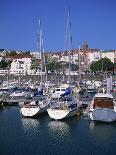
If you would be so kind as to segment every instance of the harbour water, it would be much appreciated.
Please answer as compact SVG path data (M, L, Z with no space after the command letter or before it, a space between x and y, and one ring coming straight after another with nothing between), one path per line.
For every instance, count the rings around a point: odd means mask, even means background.
M92 122L87 118L89 117L79 116L81 117L76 116L72 118L61 121L55 121L49 118L47 114L47 113L43 115L40 117L32 119L30 118L25 118L21 115L19 107L6 107L0 111L0 155L66 155L110 155L115 155L116 153L116 122L110 124L104 123L96 123Z

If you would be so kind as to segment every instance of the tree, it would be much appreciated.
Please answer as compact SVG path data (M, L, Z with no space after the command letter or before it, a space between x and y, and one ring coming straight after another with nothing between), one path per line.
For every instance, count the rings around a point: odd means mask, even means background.
M79 66L73 63L71 63L70 66L70 70L73 71L77 71L79 68ZM64 64L65 68L68 69L69 69L69 63L68 62Z
M0 65L0 69L6 69L10 66L11 62L12 61L9 61L1 60Z
M37 68L37 63L35 59L33 59L31 63L31 68L32 70Z
M102 58L97 61L91 63L90 68L93 72L102 71L102 72L105 71L113 71L114 65L111 61L111 60L105 57L106 58Z
M46 65L47 70L49 70L53 72L54 70L58 71L58 70L62 69L62 64L59 62L51 61L53 62L51 62L47 64Z
M77 71L79 68L79 66L75 64L71 64L71 71Z
M16 51L12 51L8 53L7 51L6 55L9 56L13 56L17 55Z
M31 51L28 51L24 52L24 54L29 55L30 55Z

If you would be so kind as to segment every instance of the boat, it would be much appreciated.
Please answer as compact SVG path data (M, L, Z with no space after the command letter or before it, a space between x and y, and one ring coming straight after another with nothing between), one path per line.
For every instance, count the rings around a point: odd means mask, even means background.
M52 94L51 95L52 100L54 98L60 98L62 94L64 94L67 90L69 85L67 84L63 84L61 85L59 87L55 88L54 89Z
M103 90L104 91L96 94L91 102L89 110L89 116L90 120L104 122L108 122L108 123L116 121L116 101L115 103L112 93L111 95L112 87L112 76L108 77L107 72L105 73L106 81L106 89L104 85Z
M70 35L71 33L69 32L70 30L71 26L70 19L70 7L68 10L68 26L69 30L68 33L67 37L68 36L67 40L70 41L69 46L69 67L68 78L68 82L65 88L64 86L62 90L62 86L61 88L60 86L61 89L58 89L57 87L56 91L55 91L58 98L57 102L53 103L53 107L51 104L50 106L47 110L49 117L56 120L62 120L60 119L68 118L75 115L79 112L81 103L81 101L80 101L76 98L75 98L73 93L71 92L73 92L71 88L70 79L70 69L71 57L70 52L71 54L70 45L70 44L72 40Z
M37 115L47 111L47 109L49 105L50 102L49 101L48 97L46 96L41 95L39 99L37 100L32 101L28 103L29 102L25 102L23 106L20 111L21 112L23 116L28 117L32 117L37 116Z
M89 93L97 93L97 89L96 88L92 86L88 86L86 90L88 94Z
M81 104L81 102L75 99L75 100L70 96L66 96L64 97L60 97L58 101L53 106L51 105L47 110L49 117L56 120L60 120L66 118L68 118L75 115L79 112Z
M116 103L113 99L113 98L112 94L108 93L97 93L94 97L90 105L89 114L90 121L91 120L96 121L107 122L111 122L116 121Z
M39 86L38 91L34 93L34 97L38 97L38 99L36 100L34 100L28 103L27 102L23 104L25 105L21 108L21 111L22 115L28 117L32 117L47 111L47 109L49 105L49 99L47 95L43 95L44 90L43 92L43 90L44 86L43 88L44 82L43 76L41 73L41 78L40 87ZM38 37L38 45L39 51L41 58L41 72L43 71L43 63L44 55L43 51L44 53L43 46L42 29L41 20L39 20L39 24Z
M10 97L13 98L17 98L28 97L28 96L32 97L32 92L30 91L24 90L26 89L22 90L24 89L20 89L18 90L17 90L10 94Z

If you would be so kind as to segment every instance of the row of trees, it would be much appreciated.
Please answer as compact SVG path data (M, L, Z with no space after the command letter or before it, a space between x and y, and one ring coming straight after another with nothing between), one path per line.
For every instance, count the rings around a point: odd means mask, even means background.
M19 54L15 51L10 51L12 52L6 52L6 56L15 56ZM23 52L23 54L28 54L28 55L32 52L30 51L25 51L27 52Z
M107 71L112 71L113 73L114 69L115 67L116 69L116 63L112 63L110 59L106 58L101 58L101 59L92 63L91 63L90 67L91 71L93 71L95 73ZM47 70L52 71L50 72L54 72L55 69L58 73L58 71L62 71L64 72L67 68L68 70L69 64L64 62L63 62L51 61L53 62L48 62L46 65ZM1 60L0 65L0 69L5 69L10 68L11 61L9 61ZM74 71L78 71L79 67L78 65L72 63L70 66L71 70ZM38 66L38 63L36 61L32 61L32 68L30 69L34 69L36 68L37 70Z
M51 71L51 72L55 70L59 71L68 69L69 67L69 63L63 63L65 62L60 63L62 62L56 62L55 61L48 63L46 66L47 70ZM70 67L72 71L77 71L79 68L79 66L75 64L71 63L73 64L70 64Z
M97 61L91 63L90 68L92 72L96 73L100 72L109 71L114 72L114 68L116 68L116 63L111 62L111 60L107 58L102 58ZM68 69L68 65L70 64L67 63L63 63L54 61L49 63L45 66L47 66L47 70L53 71L55 70L59 71L58 70ZM70 66L72 71L77 71L79 68L79 66L74 64L71 64L71 66Z

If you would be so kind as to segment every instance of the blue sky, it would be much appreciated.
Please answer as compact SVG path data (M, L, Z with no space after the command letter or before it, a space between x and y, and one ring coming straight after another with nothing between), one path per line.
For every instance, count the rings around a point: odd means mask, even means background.
M26 51L29 50L33 51L37 50L37 38L38 20L41 19L42 23L44 43L44 47L45 51L56 51L65 49L66 26L67 16L67 10L69 5L71 9L72 36L73 42L73 48L78 48L79 44L81 47L85 40L89 45L90 48L98 48L102 50L116 49L116 0L0 0L0 48L8 50L22 50Z

